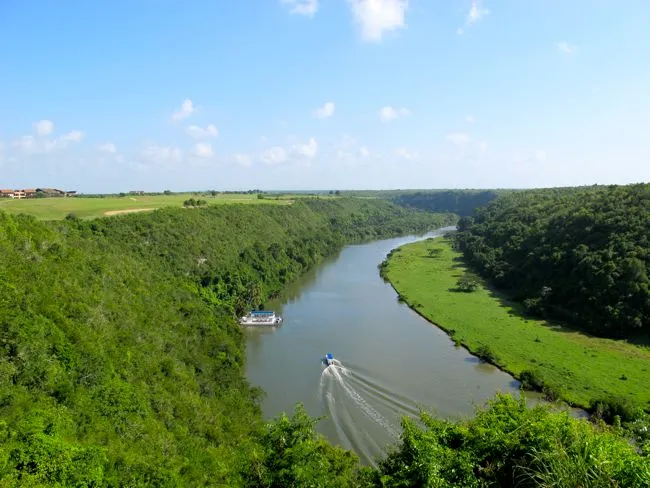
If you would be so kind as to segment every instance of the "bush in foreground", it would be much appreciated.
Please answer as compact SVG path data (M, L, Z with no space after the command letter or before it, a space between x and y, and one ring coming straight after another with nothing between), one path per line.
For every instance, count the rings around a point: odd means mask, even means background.
M650 461L638 453L633 445L613 429L595 426L587 422L574 419L567 412L554 412L547 406L527 407L524 399L516 399L508 395L499 395L485 408L478 410L474 419L457 422L438 419L423 413L420 423L409 419L403 420L403 431L400 444L381 462L379 469L367 479L368 486L401 487L411 486L432 487L482 487L486 486L555 487L646 487L650 485Z

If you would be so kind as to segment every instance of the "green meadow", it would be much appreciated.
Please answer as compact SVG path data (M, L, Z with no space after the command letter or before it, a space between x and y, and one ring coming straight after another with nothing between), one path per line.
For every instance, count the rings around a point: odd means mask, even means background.
M650 405L650 390L647 385L650 374L650 349L623 341L599 338L555 324L526 317L518 304L509 301L477 278L478 288L472 292L456 291L458 281L467 271L460 253L453 249L448 239L422 241L402 247L394 251L382 266L382 274L390 281L402 300L427 319L447 332L456 343L481 356L485 357L518 378L532 375L555 396L573 405L588 408L596 401L605 398L617 397L647 410Z
M191 193L185 194L157 195L147 195L141 196L135 195L96 197L43 198L17 200L7 199L0 200L0 209L14 214L26 214L35 216L38 220L54 220L61 219L72 213L81 218L93 218L130 212L152 210L165 207L182 207L184 201L190 198L199 198L207 201L209 205L240 203L241 204L290 204L294 200L293 196L285 195L277 197L266 195L261 199L255 194L219 194L215 196Z

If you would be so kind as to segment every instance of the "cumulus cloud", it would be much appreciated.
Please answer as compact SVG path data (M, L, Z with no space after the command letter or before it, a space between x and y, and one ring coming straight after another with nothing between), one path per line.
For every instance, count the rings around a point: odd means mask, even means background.
M411 150L405 147L401 147L403 148L399 148L394 151L395 156L396 156L401 159L411 160L415 159L420 155L415 151Z
M306 144L297 144L292 147L293 152L299 156L305 157L309 159L313 159L316 155L318 151L318 145L315 139L312 136Z
M341 139L336 147L336 152L338 159L350 163L355 163L370 156L371 152L369 148L365 145L362 145L352 137L348 135L344 135Z
M577 46L576 46L565 41L560 41L556 43L556 47L564 54L568 56L570 56L574 55L577 51Z
M32 124L34 129L38 136L28 135L22 136L13 142L12 146L23 153L29 155L38 155L47 154L57 150L65 149L71 143L79 143L84 139L85 135L83 131L75 130L67 133L59 137L49 137L54 129L54 124L50 121L42 120Z
M286 161L288 157L285 149L279 146L275 146L268 149L261 154L260 158L263 163L270 165L276 165Z
M451 133L446 135L446 140L457 146L462 146L470 142L471 138L467 133L457 132L455 133Z
M409 110L405 108L397 109L390 106L385 106L378 111L378 116L382 122L388 122L397 118L400 117L406 116L410 114Z
M61 136L61 141L65 143L70 142L80 142L85 136L85 134L81 131L75 130Z
M332 102L328 102L324 104L324 106L317 109L312 113L317 119L322 119L330 117L334 114L335 110L335 104Z
M197 110L195 106L194 108L193 102L189 99L185 99L180 109L171 116L174 121L179 121L184 119L188 117Z
M319 3L318 0L281 0L281 3L288 5L290 8L290 13L312 17L315 15L318 10Z
M371 42L377 42L381 41L385 33L398 30L406 27L406 14L409 4L408 0L348 0L350 4L355 21L360 27L362 39Z
M490 10L483 6L482 0L473 0L471 7L466 19L465 24L465 28L469 27L477 23L485 17L490 14ZM456 31L461 36L464 32L464 28L460 28Z
M45 136L49 135L53 132L54 128L54 123L49 120L42 120L33 123L33 127L35 131L38 136Z
M214 138L218 137L218 130L215 125L209 124L205 129L198 126L194 125L187 127L186 132L189 136L196 139L207 138Z
M244 167L250 167L252 164L252 159L251 155L243 153L238 153L233 155L233 158L236 164L237 164Z
M177 162L181 160L182 154L180 149L175 147L168 146L149 145L141 153L141 158L147 161L156 163Z
M101 152L106 153L115 153L117 152L117 148L114 143L107 142L109 143L105 143L98 146L98 150Z
M197 157L202 158L210 158L214 157L214 151L212 145L209 143L198 143L193 146L192 150L192 154Z

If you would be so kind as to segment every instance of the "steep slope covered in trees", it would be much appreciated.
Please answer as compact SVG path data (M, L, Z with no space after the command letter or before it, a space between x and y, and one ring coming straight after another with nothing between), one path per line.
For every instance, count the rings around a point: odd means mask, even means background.
M318 260L352 241L428 229L451 222L454 218L409 211L387 203L345 199L328 202L306 201L287 207L258 206L232 206L201 209L167 209L152 213L89 221L38 222L31 217L0 215L0 486L238 486L260 447L256 434L261 426L257 400L260 392L250 388L243 375L244 355L241 331L233 319L236 312L257 305ZM348 456L323 443L318 452L333 472L351 466Z
M472 217L460 220L457 242L472 264L499 287L507 289L532 312L562 319L572 324L581 326L596 334L617 337L629 337L640 333L646 335L650 330L650 184L637 185L525 191L503 195Z

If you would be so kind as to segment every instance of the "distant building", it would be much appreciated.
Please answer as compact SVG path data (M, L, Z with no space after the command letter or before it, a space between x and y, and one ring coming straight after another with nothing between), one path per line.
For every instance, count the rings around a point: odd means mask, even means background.
M0 189L0 198L13 198L14 192L14 190L12 189Z
M35 193L41 194L47 196L65 196L65 191L54 188L37 188Z
M141 190L137 190L139 191L130 191L129 194L132 195L144 195L145 192Z
M26 198L26 194L25 191L21 190L14 190L12 198L17 199L22 199Z
M36 189L25 189L21 191L24 193L24 198L33 198L35 197L37 193Z

